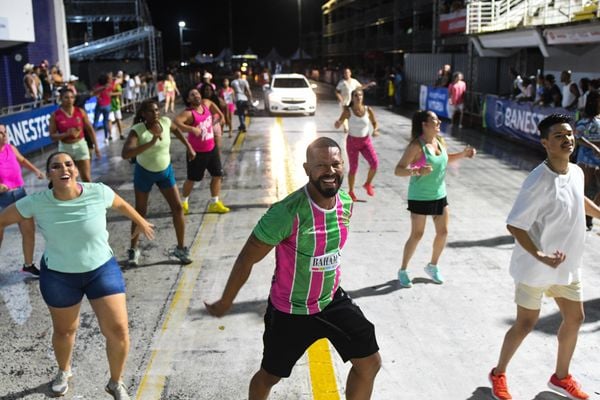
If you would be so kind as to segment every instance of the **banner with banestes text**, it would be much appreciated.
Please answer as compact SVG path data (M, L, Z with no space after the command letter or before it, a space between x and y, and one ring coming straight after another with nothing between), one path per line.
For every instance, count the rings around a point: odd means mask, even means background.
M419 101L421 110L433 111L438 117L446 118L450 118L448 89L444 87L434 87L423 85L421 84Z
M541 146L539 133L537 126L542 119L551 114L557 113L570 115L575 122L576 116L575 112L569 111L562 108L539 106L529 102L517 102L507 99L500 98L489 94L485 99L485 112L483 116L483 123L485 127L494 132L531 144Z
M22 154L27 154L35 151L52 144L52 140L49 134L49 123L51 114L58 109L58 105L47 105L27 111L0 117L0 124L5 125L8 135L10 143L17 147ZM96 98L92 96L85 104L85 109L91 122L93 121L96 102Z

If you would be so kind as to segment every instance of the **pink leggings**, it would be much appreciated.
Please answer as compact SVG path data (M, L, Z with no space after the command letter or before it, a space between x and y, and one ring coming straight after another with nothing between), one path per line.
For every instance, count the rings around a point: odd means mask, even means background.
M349 175L356 175L358 167L358 157L360 152L369 164L371 169L376 170L378 167L378 158L372 143L370 136L362 137L354 137L348 134L346 142L346 147L349 163Z

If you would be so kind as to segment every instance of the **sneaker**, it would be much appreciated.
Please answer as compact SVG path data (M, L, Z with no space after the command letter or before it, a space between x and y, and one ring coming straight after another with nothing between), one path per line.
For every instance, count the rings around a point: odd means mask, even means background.
M493 398L497 400L512 400L512 396L510 394L508 390L506 376L504 373L496 375L494 375L494 369L492 369L488 376L489 381L492 387L491 393Z
M52 393L56 396L62 396L66 394L68 390L69 386L68 381L72 376L72 372L70 370L68 371L59 370L58 374L54 379L51 384L51 389Z
M108 138L105 138L104 141L105 144L108 144L109 142Z
M183 211L184 215L188 215L189 213L189 205L188 201L183 201L182 204Z
M412 286L412 282L406 270L400 269L398 272L398 279L400 283L400 286L406 288L411 288Z
M33 277L39 277L40 273L40 271L37 267L35 263L30 264L26 264L24 263L21 270L22 273L26 273Z
M178 258L182 263L186 265L192 263L193 261L189 256L189 251L188 247L178 248L180 247L175 247L175 248L171 253L172 256Z
M129 249L128 250L128 265L131 266L137 266L139 261L140 254L140 250L136 248L131 248Z
M208 208L208 212L211 213L221 213L219 214L227 213L231 210L227 207L220 201L220 200L213 203L209 204Z
M374 196L375 194L374 188L371 184L367 183L366 183L362 186L364 187L366 191L369 196Z
M116 382L109 380L105 388L106 392L110 394L116 400L130 400L126 387L122 381Z
M424 270L429 277L437 284L441 284L445 281L444 280L441 274L439 267L430 263L424 268Z
M570 374L563 379L558 379L557 374L553 374L550 379L548 383L548 387L553 390L566 396L570 399L578 399L582 400L589 399L589 395L581 390L581 385Z
M352 191L348 192L348 193L350 196L353 202L357 202L357 198L354 192Z

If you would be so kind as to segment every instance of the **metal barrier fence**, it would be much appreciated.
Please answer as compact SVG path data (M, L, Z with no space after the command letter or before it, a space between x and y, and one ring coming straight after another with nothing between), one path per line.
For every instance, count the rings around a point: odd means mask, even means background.
M60 103L58 96L54 95L48 100L40 100L13 105L0 108L0 116L7 116L33 110L45 105L56 104ZM129 99L122 96L121 101L121 110L133 110L132 113L137 109L137 105L143 101L150 98L154 98L158 96L156 84L152 84L147 86L136 95L134 94L133 98ZM78 92L77 97L76 104L81 107L84 102L92 96L90 91L86 91L82 92Z

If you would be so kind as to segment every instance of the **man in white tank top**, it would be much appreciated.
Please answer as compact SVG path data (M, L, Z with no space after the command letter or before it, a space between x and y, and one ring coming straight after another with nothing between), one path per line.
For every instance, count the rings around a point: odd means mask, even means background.
M562 107L566 109L574 109L577 105L580 94L579 89L576 83L571 82L571 71L563 70L561 73L561 81L564 85L562 88Z

